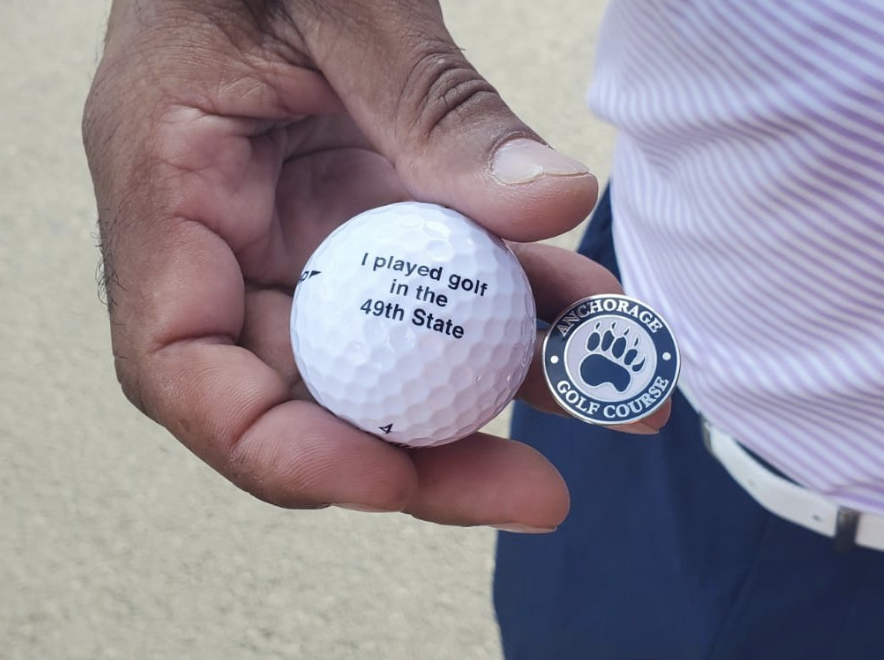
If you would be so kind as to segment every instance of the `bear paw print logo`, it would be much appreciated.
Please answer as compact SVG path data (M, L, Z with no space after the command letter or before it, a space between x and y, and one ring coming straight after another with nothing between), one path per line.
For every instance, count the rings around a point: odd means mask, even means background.
M647 362L637 349L639 342L638 337L630 344L629 329L618 335L615 322L606 330L600 331L601 323L597 323L587 339L587 349L589 353L580 366L581 377L589 386L597 386L609 383L619 392L624 392L632 381L633 375L639 373Z
M680 363L678 348L670 327L655 310L638 300L625 295L603 294L578 300L562 311L553 323L543 343L544 374L551 392L560 406L571 415L583 421L604 426L615 426L637 421L650 415L664 404L676 386Z

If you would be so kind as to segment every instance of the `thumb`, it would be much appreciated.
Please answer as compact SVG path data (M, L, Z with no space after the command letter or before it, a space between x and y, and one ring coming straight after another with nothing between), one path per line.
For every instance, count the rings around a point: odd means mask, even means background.
M416 199L444 204L466 213L505 239L531 241L558 235L574 227L590 213L598 195L598 182L584 165L551 149L511 111L492 86L469 63L444 26L441 10L435 0L326 0L303 35L312 57L367 138L393 163L409 194Z

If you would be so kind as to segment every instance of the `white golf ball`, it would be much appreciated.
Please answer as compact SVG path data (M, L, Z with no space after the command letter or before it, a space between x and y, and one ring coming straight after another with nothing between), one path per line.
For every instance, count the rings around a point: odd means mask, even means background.
M444 444L473 433L499 414L512 399L525 377L532 358L535 335L535 307L527 277L511 250L498 238L462 214L434 204L404 202L370 210L344 223L319 246L307 263L295 291L291 319L291 340L299 372L317 403L360 429L394 443L416 447Z

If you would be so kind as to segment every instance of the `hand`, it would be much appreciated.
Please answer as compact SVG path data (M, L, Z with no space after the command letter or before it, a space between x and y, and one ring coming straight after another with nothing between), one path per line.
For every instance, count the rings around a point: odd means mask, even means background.
M117 373L126 395L146 414L169 429L188 448L240 487L279 506L307 508L333 504L366 510L399 511L442 523L551 530L567 515L568 494L559 474L538 453L522 444L482 434L436 449L408 452L362 434L309 401L295 368L288 337L288 315L296 279L309 254L334 227L366 208L411 198L446 204L464 212L505 238L528 242L562 233L584 219L596 201L597 182L583 167L543 146L541 139L516 118L453 44L434 0L117 0L112 9L105 51L84 114L84 136L98 204L105 279ZM575 298L620 286L589 260L536 244L519 249L534 286L541 292L540 312L547 317ZM525 389L539 406L550 403L535 374Z

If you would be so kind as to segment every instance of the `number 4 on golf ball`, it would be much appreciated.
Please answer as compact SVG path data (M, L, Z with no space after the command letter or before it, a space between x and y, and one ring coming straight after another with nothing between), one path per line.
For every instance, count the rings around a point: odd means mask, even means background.
M535 336L535 307L529 284L517 258L501 240L456 211L432 204L405 202L367 211L342 224L318 248L307 262L295 291L291 319L291 339L298 369L309 391L320 405L362 430L403 446L424 447L455 441L481 428L504 409L524 380L533 355Z

